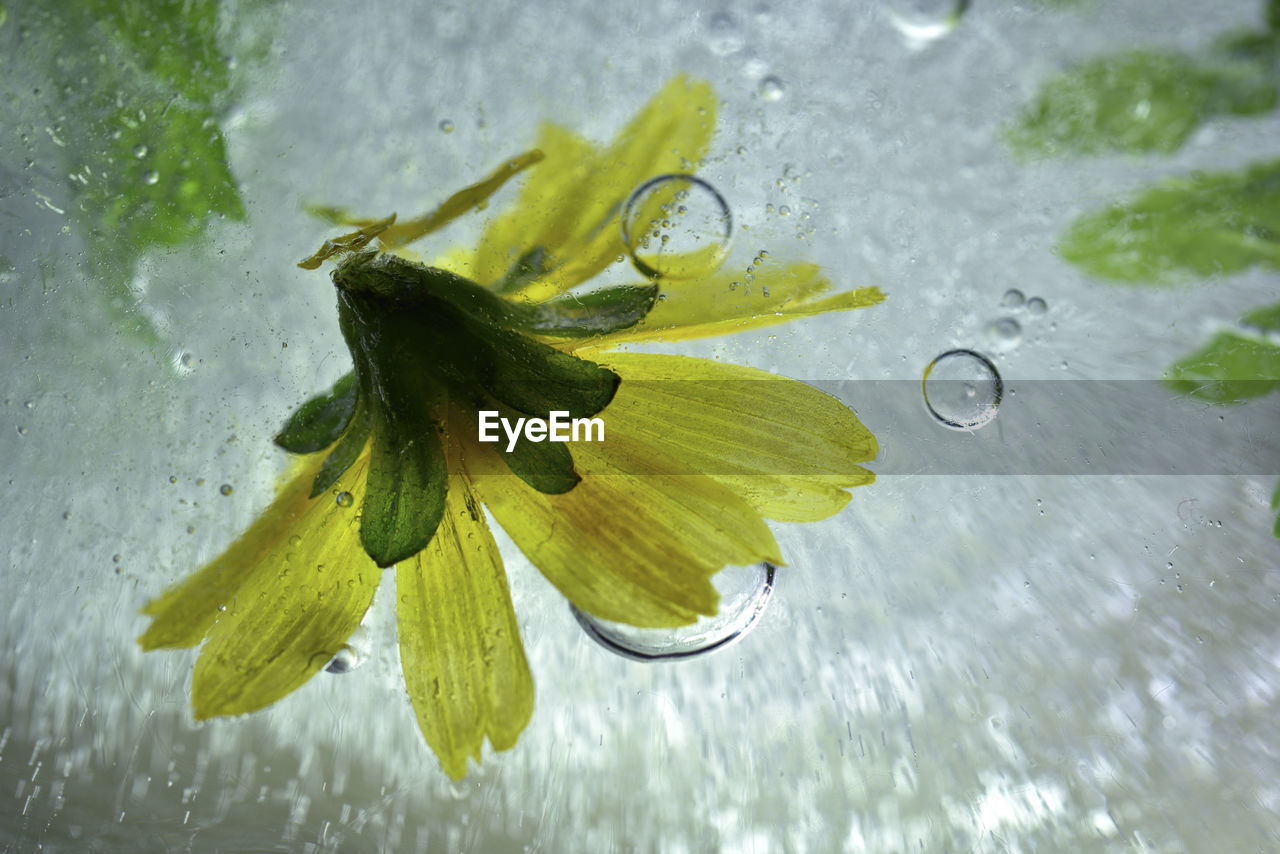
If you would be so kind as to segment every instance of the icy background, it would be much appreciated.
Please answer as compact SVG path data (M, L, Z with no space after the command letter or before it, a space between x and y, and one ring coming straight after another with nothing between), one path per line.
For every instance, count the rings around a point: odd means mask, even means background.
M330 230L301 214L304 201L345 204L373 214L420 211L529 145L542 117L604 141L675 72L709 79L723 100L718 137L703 174L727 197L739 225L731 265L758 253L817 261L842 288L878 284L890 297L878 308L682 348L817 381L915 379L935 355L957 346L993 351L1005 380L1153 379L1215 327L1276 296L1276 275L1256 272L1189 289L1116 288L1087 279L1051 251L1071 219L1161 175L1233 167L1277 153L1278 118L1212 122L1174 156L1014 161L996 132L1043 80L1073 62L1138 45L1195 48L1225 29L1257 23L1258 2L1099 0L1066 6L979 1L953 34L924 46L908 44L879 3L552 3L282 3L272 46L225 127L249 220L215 226L200 244L144 258L135 285L166 343L157 348L115 331L77 265L79 236L37 193L43 172L5 161L0 246L7 260L0 305L4 527L0 640L9 651L0 680L0 848L16 851L798 852L1273 851L1280 849L1280 748L1275 733L1280 676L1280 544L1270 536L1269 476L888 476L858 491L844 513L820 525L775 527L789 563L759 628L734 648L687 663L648 665L618 659L585 638L563 601L506 540L501 540L538 694L534 719L517 747L452 785L422 741L402 686L385 588L370 619L374 658L348 676L322 675L265 713L195 726L187 706L193 652L140 653L142 602L219 552L267 501L284 460L269 439L294 406L347 370L327 278L294 267ZM875 401L849 400L892 454L912 453L876 419ZM1276 405L1227 412L1259 435L1275 434ZM1040 318L999 307L1012 286L1049 304ZM1019 342L993 341L988 327L1007 314L1023 324ZM1026 438L1007 425L999 437L1013 452ZM1136 413L1117 429L1160 430ZM39 118L38 100L1 107ZM465 243L479 226L467 222L447 235Z

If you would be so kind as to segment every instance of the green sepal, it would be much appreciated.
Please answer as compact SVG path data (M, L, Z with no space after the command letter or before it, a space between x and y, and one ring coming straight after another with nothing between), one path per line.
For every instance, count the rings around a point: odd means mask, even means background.
M506 274L494 287L495 291L500 294L505 294L517 292L552 270L546 249L542 246L535 246L519 257Z
M1267 340L1247 337L1231 331L1217 333L1201 350L1171 365L1165 382L1176 391L1216 403L1238 403L1251 398L1261 397L1280 388L1280 346Z
M1212 276L1238 272L1255 265L1280 269L1280 160L1255 165L1239 172L1214 173L1164 181L1130 200L1074 221L1058 244L1062 257L1094 275L1121 283L1174 284L1194 276Z
M507 451L508 437L500 427L498 449L509 470L536 491L546 494L563 494L574 488L582 479L575 470L573 459L567 443L550 441L549 437L540 442L534 442L526 438L523 429L512 451ZM488 400L478 403L477 408L496 410L499 416L514 424L520 415L501 405ZM537 417L549 418L550 412L539 413Z
M372 420L369 408L362 401L357 404L356 410L346 430L337 444L323 462L322 466L313 483L310 497L315 498L334 485L341 476L359 457L368 441L372 426Z
M473 396L477 388L486 390L498 401L528 416L562 409L574 417L591 417L611 401L621 379L610 370L540 342L526 334L533 326L537 306L511 302L451 272L408 262L395 256L363 252L346 258L333 274L353 324L346 334L354 356L358 348L376 348L384 377L415 373L436 378L452 385L465 397Z
M553 410L565 410L572 417L588 417L596 414L612 400L621 381L617 374L597 364L564 352L517 332L496 327L471 330L475 346L473 366L482 387L501 403L525 414L544 415Z
M376 410L373 420L373 445L360 525L361 542L365 550L378 566L384 568L411 557L429 544L442 519L448 485L448 471L442 442L434 426L402 422Z
M534 306L537 317L531 325L532 331L544 335L568 338L580 338L606 334L633 326L645 317L653 307L658 297L658 284L645 285L625 285L602 288L581 294L567 293Z
M350 372L338 380L330 390L309 400L297 409L274 440L277 445L292 453L300 454L316 452L330 446L341 437L349 424L356 409L359 390L354 371Z

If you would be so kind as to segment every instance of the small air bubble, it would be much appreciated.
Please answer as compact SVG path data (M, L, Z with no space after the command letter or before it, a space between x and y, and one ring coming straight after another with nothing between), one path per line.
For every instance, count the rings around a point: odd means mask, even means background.
M133 153L136 158L141 159L146 157L148 153L148 147L144 144L138 144L133 149Z
M758 94L764 100L774 102L779 101L784 97L785 88L781 79L774 75L770 75L763 78L760 82L758 88Z
M229 483L225 483L220 486L219 490L220 494L224 496L228 496L232 494L233 490L233 486Z
M1004 294L1000 304L1002 307L1015 308L1020 308L1025 304L1026 300L1023 292L1017 289L1009 289Z
M337 494L335 501L338 506L344 508L348 508L352 506L354 502L354 498L350 492L346 491L342 491Z
M148 185L154 185L158 183L159 179L159 175L157 171L153 170L150 170L143 174L143 182Z
M441 132L448 134L452 133L455 129L455 125L453 121L447 119L440 121L438 126Z
M1029 314L1033 316L1043 316L1047 311L1047 304L1045 300L1039 297L1034 297L1026 302L1026 308Z

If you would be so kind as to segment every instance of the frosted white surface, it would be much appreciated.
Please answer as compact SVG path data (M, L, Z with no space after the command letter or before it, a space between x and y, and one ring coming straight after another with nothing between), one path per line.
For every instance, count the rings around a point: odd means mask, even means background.
M0 250L12 263L0 291L0 457L5 463L0 702L0 845L4 850L778 852L1274 851L1280 849L1280 759L1275 727L1280 675L1280 544L1270 536L1272 476L885 476L825 524L775 527L788 562L760 627L724 653L680 664L644 665L613 657L583 636L562 600L505 539L501 541L538 693L535 715L518 746L451 785L422 741L401 683L387 588L370 616L371 659L349 675L319 677L275 707L250 717L195 725L188 707L192 652L140 653L140 605L226 546L266 502L284 461L269 439L295 405L348 370L326 277L294 267L329 231L300 212L305 201L345 204L373 214L417 212L529 145L539 119L552 118L603 141L675 71L710 79L724 102L707 177L731 204L737 231L730 265L758 253L817 261L841 287L881 285L889 301L873 309L680 348L819 381L915 379L939 352L965 346L992 353L1004 379L1154 379L1215 327L1276 296L1276 275L1259 271L1185 290L1121 289L1091 280L1052 253L1054 239L1075 216L1162 175L1231 167L1276 154L1277 118L1212 121L1175 156L1014 161L996 131L1048 76L1075 61L1138 45L1197 47L1220 31L1259 20L1258 2L1085 2L1066 8L978 1L954 32L928 44L908 43L875 3L557 3L280 3L272 49L225 126L249 221L214 226L200 244L146 257L134 283L166 342L158 349L115 331L78 264L82 243L52 195L63 154L40 132L34 75L17 68L3 106L38 122L36 168L4 162ZM1274 435L1276 406L1265 402L1226 414ZM1010 287L1047 302L1043 317L999 305ZM992 340L990 324L1010 315L1022 324L1017 342ZM477 233L471 222L448 234L461 243Z

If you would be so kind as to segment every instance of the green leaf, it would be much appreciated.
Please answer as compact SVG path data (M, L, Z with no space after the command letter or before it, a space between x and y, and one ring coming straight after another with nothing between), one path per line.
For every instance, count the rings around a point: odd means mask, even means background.
M289 452L298 454L315 452L325 448L337 441L345 431L356 409L359 390L354 372L349 372L337 381L330 391L312 398L295 411L283 429L275 438L276 444Z
M1279 481L1271 500L1271 508L1280 512L1280 483ZM1275 537L1280 538L1280 514L1278 514L1275 524L1273 528L1273 533Z
M1267 24L1270 30L1274 32L1280 32L1280 0L1269 0L1266 15Z
M1020 154L1095 154L1105 152L1170 152L1176 150L1199 125L1217 115L1252 115L1267 112L1277 104L1277 88L1268 62L1219 58L1199 60L1178 54L1136 51L1092 61L1049 81L1005 130L1006 141Z
M324 461L313 483L310 497L315 498L334 485L341 476L359 457L368 441L372 427L371 408L358 400L355 412L344 434Z
M1058 245L1063 257L1095 276L1123 283L1171 284L1196 276L1206 277L1238 272L1256 265L1280 270L1280 160L1252 166L1239 172L1209 174L1165 181L1141 193L1132 201L1112 205L1103 211L1083 217L1071 225Z
M580 338L606 334L633 326L645 317L653 307L658 296L658 284L613 286L578 294L570 292L534 306L533 316L528 325L530 330L543 335L568 338Z
M45 171L69 176L65 191L72 197L67 211L87 244L86 263L102 285L105 306L152 339L156 333L131 310L137 299L130 286L139 257L150 250L178 245L199 236L211 221L246 217L235 179L229 168L220 117L235 96L229 57L220 40L239 49L237 58L243 61L255 52L244 34L266 30L256 18L254 0L236 4L234 21L227 20L219 0L53 0L44 4L27 4L15 13L31 38L19 40L17 62L46 76L38 109L47 117L57 147L49 149Z
M373 444L360 530L362 545L378 565L385 568L414 555L430 542L442 518L448 485L448 474L443 446L434 425L398 418L397 414L375 408L373 420Z
M1172 365L1166 375L1166 383L1176 391L1216 403L1240 403L1248 399L1260 397L1280 389L1280 345L1265 339L1247 337L1233 331L1224 331L1216 334L1205 347Z
M1265 331L1280 332L1280 303L1263 307L1250 311L1241 318L1241 324Z

